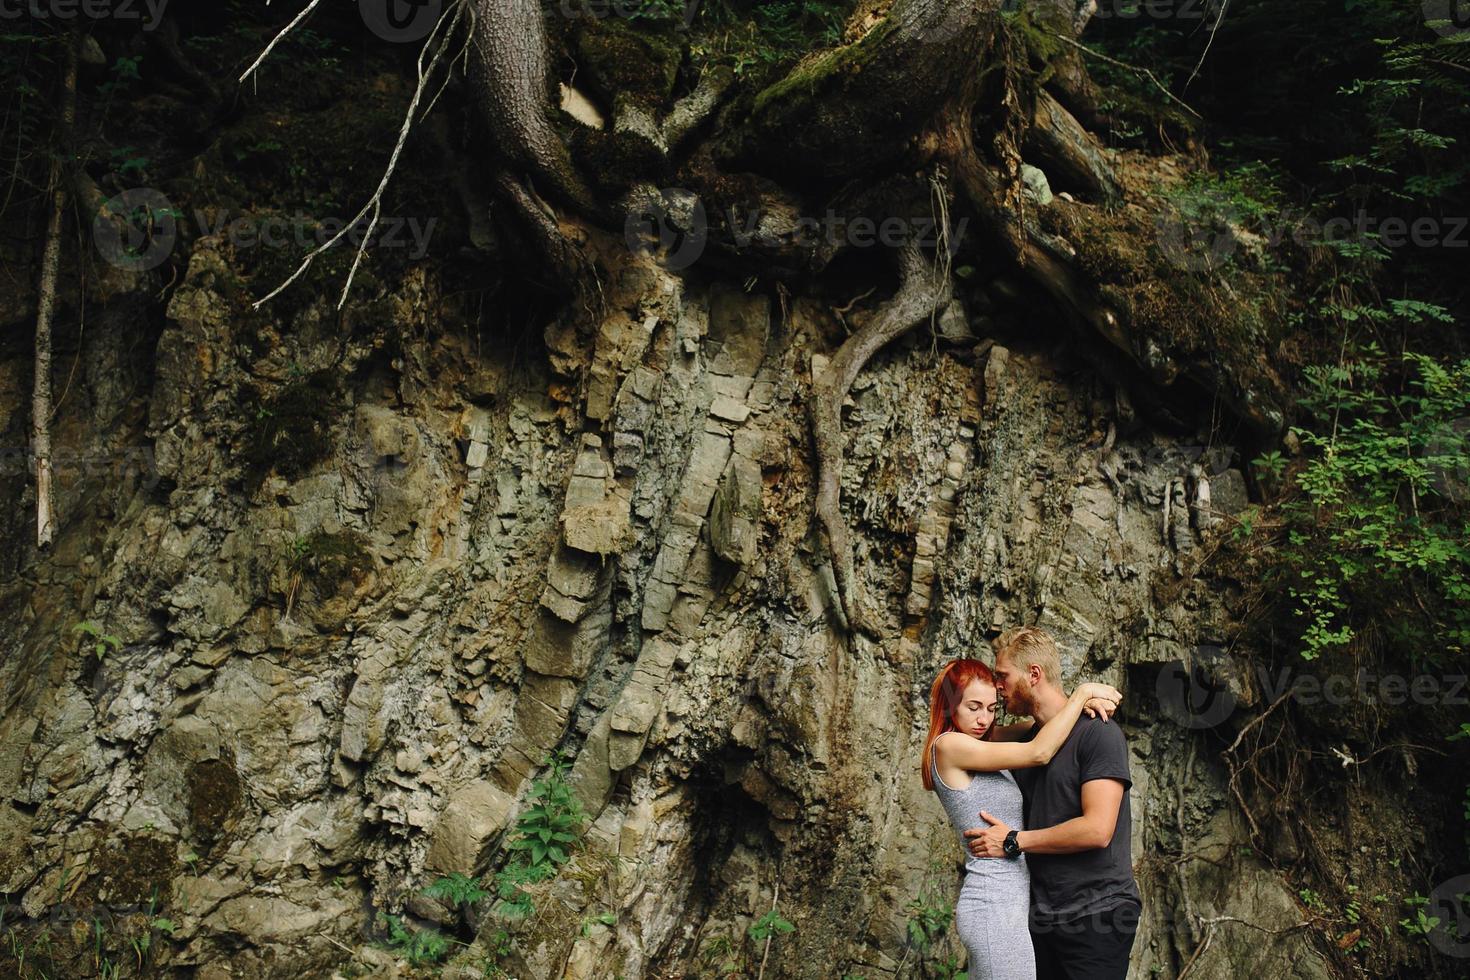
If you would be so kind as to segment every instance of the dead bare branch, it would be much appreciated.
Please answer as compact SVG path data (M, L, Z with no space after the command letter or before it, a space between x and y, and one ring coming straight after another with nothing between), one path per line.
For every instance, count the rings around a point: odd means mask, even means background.
M306 272L318 256L334 246L358 227L364 218L369 218L366 230L362 233L353 262L337 306L339 310L344 306L364 253L380 219L383 195L395 171L416 119L418 111L435 69L450 46L454 31L464 17L466 2L457 0L452 17L441 17L430 34L419 54L417 65L417 83L394 147L379 184L364 207L330 239L309 253L291 275L267 295L251 305L257 309L286 289ZM432 48L433 52L426 67L425 60Z

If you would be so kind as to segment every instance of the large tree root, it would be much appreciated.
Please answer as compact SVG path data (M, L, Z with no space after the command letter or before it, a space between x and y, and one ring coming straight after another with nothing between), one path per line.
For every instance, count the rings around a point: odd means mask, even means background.
M866 607L860 583L854 572L851 537L840 510L840 488L845 446L840 417L842 404L859 372L877 351L927 318L950 300L952 286L947 274L931 266L917 246L909 242L898 252L900 288L870 321L849 337L814 381L810 412L818 465L815 511L826 534L839 593L838 604L845 628L878 637L877 623Z
M589 215L597 212L595 201L573 166L567 148L548 120L550 103L547 89L548 57L543 11L538 0L476 0L472 35L475 95L501 153L511 164L532 174L551 195Z

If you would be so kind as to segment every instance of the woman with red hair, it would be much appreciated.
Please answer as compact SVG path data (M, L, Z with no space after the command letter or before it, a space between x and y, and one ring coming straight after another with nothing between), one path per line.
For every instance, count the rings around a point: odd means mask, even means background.
M1035 964L1028 922L1030 881L1024 853L1002 859L973 857L962 832L981 824L981 809L1017 831L1024 829L1022 792L1008 769L1042 766L1050 762L1084 711L1107 719L1122 694L1107 684L1085 683L1077 687L1064 710L1041 727L1029 742L1003 740L1030 730L1030 723L995 729L996 690L992 670L980 660L961 658L946 663L931 687L930 724L921 772L924 787L937 793L948 814L965 857L966 876L955 908L956 930L969 952L969 980L1035 980Z

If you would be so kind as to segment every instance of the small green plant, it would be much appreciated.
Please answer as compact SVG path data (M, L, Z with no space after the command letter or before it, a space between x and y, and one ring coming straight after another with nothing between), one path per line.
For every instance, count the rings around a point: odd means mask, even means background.
M1262 474L1268 477L1273 481L1279 481L1285 469L1286 461L1282 453L1278 450L1271 450L1255 458L1252 463Z
M1440 919L1436 916L1428 915L1425 910L1428 903L1428 897L1417 893L1403 900L1409 908L1409 915L1400 920L1399 924L1404 931L1411 936L1426 938L1440 925Z
M598 925L611 926L617 922L617 915L608 911L600 914L584 916L581 922L580 935L585 938L589 935L594 927Z
M926 896L912 900L905 908L908 913L907 932L909 942L921 953L946 932L953 914L953 908Z
M482 961L482 972L486 978L498 978L506 976L504 969L500 966L500 961L511 953L511 942L509 932L503 929L497 929L484 942L486 953Z
M1326 908L1325 904L1317 893L1308 888L1302 888L1299 892L1299 897L1304 904L1315 913L1321 914L1326 912Z
M109 647L115 651L122 649L122 641L114 635L103 633L101 627L91 621L85 621L73 626L73 632L80 632L93 640L93 652L99 661L105 657Z
M793 932L795 928L793 924L781 916L776 908L772 908L747 929L751 939L757 942L762 942L775 935Z
M566 778L570 762L561 752L554 752L545 760L551 771L544 777L534 782L528 798L533 803L517 817L515 837L508 846L511 850L520 852L528 858L532 867L549 863L554 869L569 860L570 845L576 841L578 829L586 814Z
M497 897L501 900L500 913L508 918L519 919L529 916L534 910L534 899L520 886L543 880L544 876L542 869L530 866L521 861L514 861L495 875Z
M408 927L400 917L379 912L379 920L387 925L388 932L387 947L392 949L414 966L440 961L448 951L451 941L441 933L432 929L415 930Z
M562 752L556 750L544 760L550 771L534 782L527 798L532 803L517 818L514 835L506 847L516 855L495 877L497 895L503 902L501 913L513 918L522 918L534 910L533 900L521 886L538 882L554 876L562 865L570 859L570 850L586 814L566 778L570 762Z
M714 971L717 976L739 975L743 972L739 949L728 935L714 935L701 947L699 958L702 965Z
M952 955L941 960L935 961L933 965L940 980L968 980L968 971L960 967L960 957Z
M429 897L442 900L455 907L471 904L489 896L490 892L484 889L479 881L455 871L448 876L440 878L423 890L423 894Z

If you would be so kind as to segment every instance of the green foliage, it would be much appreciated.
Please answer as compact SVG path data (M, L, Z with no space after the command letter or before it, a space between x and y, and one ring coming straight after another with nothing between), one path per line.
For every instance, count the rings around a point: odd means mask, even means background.
M1181 184L1166 191L1165 196L1177 212L1180 220L1197 234L1230 235L1238 228L1251 233L1269 235L1279 229L1286 199L1279 186L1282 179L1275 165L1259 161L1250 161L1216 173L1193 172ZM1234 256L1235 250L1221 250L1219 260L1227 265Z
M132 84L141 80L140 64L143 56L117 58L110 70L110 79L98 86L98 91L108 102L115 95Z
M907 934L909 942L921 953L925 951L947 931L953 916L953 906L936 900L929 895L915 899L908 903L906 910L909 914L907 922Z
M1372 41L1379 49L1379 70L1340 88L1340 94L1357 102L1370 129L1366 148L1330 160L1327 165L1352 179L1351 191L1359 198L1386 197L1411 202L1436 200L1464 187L1470 168L1451 131L1464 128L1467 120L1465 76L1457 73L1466 70L1467 48L1444 39L1430 40L1378 36ZM1420 108L1428 101L1442 108L1428 116Z
M1403 900L1409 908L1409 915L1398 922L1402 929L1411 936L1426 938L1440 925L1441 920L1436 916L1428 915L1424 909L1428 904L1428 898L1418 893Z
M104 658L109 647L119 651L122 647L121 639L113 635L103 633L101 627L91 621L85 621L73 626L73 632L80 632L94 640L93 652L99 661Z
M445 901L454 907L468 905L490 896L490 892L484 889L479 881L461 873L455 872L447 876L439 878L422 891L424 895Z
M533 803L517 817L514 839L507 845L510 850L520 852L531 867L548 866L553 870L568 861L570 845L577 839L578 828L585 818L583 808L564 776L571 762L558 751L547 758L551 772L534 782L528 798Z
M387 926L389 936L385 945L407 959L410 964L417 965L437 962L445 956L450 946L450 940L437 930L429 929L410 929L400 917L379 912L379 921Z
M742 962L739 947L726 935L715 935L701 946L699 957L700 964L720 977L742 976Z
M758 943L762 943L769 937L779 934L786 934L795 931L795 926L780 915L777 909L773 908L759 918L748 930L749 938Z
M836 46L841 41L842 31L851 4L840 0L764 0L748 5L721 0L701 5L698 23L702 30L702 36L690 44L691 53L697 61L728 63L740 75L756 70L776 69L815 49Z
M1448 367L1420 354L1405 354L1402 365L1411 370L1399 394L1388 386L1390 360L1372 341L1340 364L1308 367L1303 405L1310 411L1312 424L1293 428L1308 453L1307 463L1294 477L1301 494L1282 507L1289 535L1283 554L1291 574L1287 590L1304 624L1301 653L1308 660L1351 643L1365 617L1380 617L1402 647L1432 663L1450 662L1470 649L1470 521L1458 498L1467 493L1466 420L1470 418L1470 359Z
M508 918L523 918L534 912L534 900L522 886L553 878L568 859L586 816L580 803L565 778L571 759L558 749L543 760L549 771L533 783L527 798L531 804L517 818L513 837L505 846L515 856L495 876L496 895L501 901L499 912Z
M511 953L511 940L508 931L503 929L497 929L485 937L482 937L486 952L482 962L482 972L485 977L494 978L503 977L507 975L505 971L500 965L500 961Z
M587 937L597 925L610 926L617 923L617 915L610 912L604 912L599 914L583 916L579 932L582 937Z

